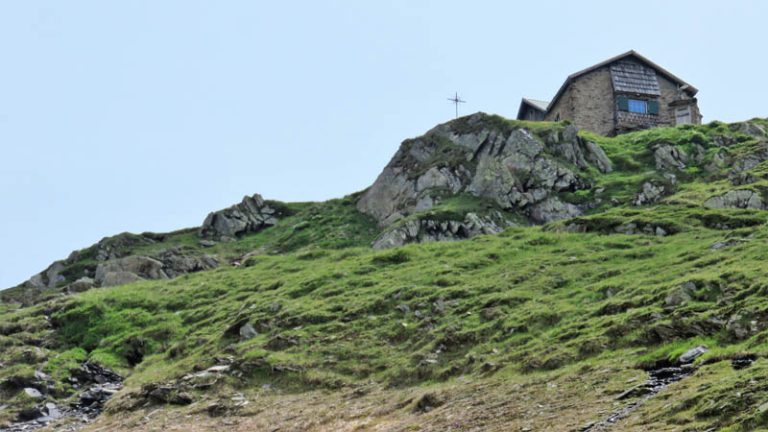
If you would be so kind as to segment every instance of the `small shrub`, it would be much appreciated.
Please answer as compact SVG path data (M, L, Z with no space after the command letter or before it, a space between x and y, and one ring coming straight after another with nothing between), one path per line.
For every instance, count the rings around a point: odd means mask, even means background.
M410 261L411 257L405 250L401 249L397 249L392 251L383 253L376 255L372 259L372 263L379 265L392 265L401 264Z

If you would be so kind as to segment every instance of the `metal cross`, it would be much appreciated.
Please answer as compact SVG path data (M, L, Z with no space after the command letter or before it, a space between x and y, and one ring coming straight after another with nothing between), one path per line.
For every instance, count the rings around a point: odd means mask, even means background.
M457 119L458 117L458 107L459 103L465 103L467 102L459 98L457 91L454 97L452 98L448 98L448 100L454 103L455 107L455 113Z

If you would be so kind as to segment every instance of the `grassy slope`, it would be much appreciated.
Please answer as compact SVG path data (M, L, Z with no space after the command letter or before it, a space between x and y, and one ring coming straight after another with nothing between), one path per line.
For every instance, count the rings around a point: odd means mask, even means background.
M659 363L703 342L711 349L699 362L710 362L690 381L661 399L668 403L641 410L632 421L691 427L731 425L734 430L752 430L768 421L758 407L768 399L768 388L760 384L768 375L763 359L746 371L736 371L720 360L744 353L768 356L768 304L765 263L767 230L765 212L744 210L705 210L700 200L731 187L713 175L695 170L679 174L678 193L651 209L606 205L580 220L591 223L594 233L572 234L553 229L560 226L513 228L498 236L483 236L465 242L417 245L381 252L355 246L368 243L376 233L369 221L356 214L350 201L296 205L294 215L268 231L222 246L215 252L235 255L261 248L288 253L256 255L239 268L226 267L169 281L152 281L93 291L14 311L0 303L0 313L0 379L30 375L38 364L58 378L66 376L70 368L85 356L130 374L127 385L135 389L145 383L169 380L215 363L215 357L230 355L249 372L241 379L233 379L224 386L250 390L267 383L290 392L357 387L372 381L393 388L450 383L460 375L489 380L491 375L521 382L537 376L587 377L608 366L628 368ZM603 176L593 173L598 185L626 203L647 179L658 178L648 149L657 141L701 144L712 157L714 134L728 134L737 143L728 151L740 151L754 144L750 138L733 133L723 125L657 130L598 140L618 167L616 172ZM598 234L602 228L640 219L674 226L675 235L659 237ZM244 342L227 335L227 328L245 319L253 323L260 335ZM676 307L666 306L666 298L688 280L697 285L688 302ZM735 316L759 327L745 340L726 330L725 322ZM613 391L625 384L626 374L604 377ZM712 243L737 239L730 248L710 250ZM730 230L713 229L714 221L729 221ZM562 398L579 398L578 388L563 391ZM195 237L178 237L180 242L194 248ZM19 394L5 394L6 399L23 405ZM44 316L52 312L51 326ZM61 395L72 390L62 385Z
M248 268L229 268L183 277L170 282L148 282L88 292L65 300L53 317L62 346L49 353L48 371L61 374L62 356L75 357L83 347L96 360L125 371L139 339L146 355L128 380L130 386L178 377L194 369L212 365L216 356L227 354L255 364L246 386L268 383L298 390L317 386L331 388L373 381L396 386L443 380L465 374L482 375L499 368L513 374L559 369L570 364L609 363L629 358L638 365L673 356L702 342L712 349L703 359L723 358L741 351L767 355L766 331L739 342L725 331L701 331L708 319L747 310L761 319L768 308L764 271L766 229L750 229L751 239L725 250L709 251L710 244L728 237L743 237L747 232L695 229L665 238L547 232L537 228L512 229L497 237L480 237L466 242L412 246L377 253L362 249L258 257ZM27 331L4 338L6 346L47 331L41 307L3 315L3 325L19 324ZM694 300L676 309L664 308L664 298L681 283L692 279L703 287ZM227 328L242 317L249 317L261 334L246 342L224 336ZM2 374L21 373L27 366L6 368ZM736 416L752 422L751 412L736 412ZM727 370L724 379L738 379L739 373ZM691 413L704 408L694 404Z

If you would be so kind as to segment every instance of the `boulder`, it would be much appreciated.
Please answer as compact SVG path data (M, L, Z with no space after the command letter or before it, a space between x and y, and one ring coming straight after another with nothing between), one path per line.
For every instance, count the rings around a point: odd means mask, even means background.
M229 238L236 238L245 234L259 231L277 223L278 213L275 209L267 204L259 194L243 197L242 202L222 210L210 213L206 218L200 230L200 235L206 238L218 240L225 240Z
M763 138L767 136L766 130L760 125L754 122L750 121L735 123L730 125L730 129L736 132L738 132L758 138Z
M169 277L173 278L184 274L207 270L219 267L219 261L216 257L206 254L200 255L199 252L186 250L177 247L173 247L162 251L155 255L154 258L162 263L162 271Z
M639 206L653 204L657 203L664 195L665 190L665 186L652 183L653 182L645 182L642 187L642 191L636 197L633 203L634 205Z
M688 158L687 154L680 148L666 143L656 145L653 149L655 162L657 170L666 171L683 170L685 169Z
M244 324L244 325L240 327L239 332L241 340L247 340L252 338L258 335L258 333L252 325L249 322Z
M757 192L745 189L739 190L731 190L722 195L709 198L704 202L704 206L710 208L715 208L719 209L726 208L757 209L764 209L765 206L761 197Z
M31 287L39 289L44 288L53 288L66 280L61 273L65 268L65 261L55 261L45 270L29 279L26 284Z
M43 396L41 392L34 388L28 387L23 389L25 396L32 399L39 399L43 398Z
M678 362L681 364L685 364L690 363L694 360L702 355L708 351L707 347L701 345L687 351L679 357Z
M681 284L672 291L665 299L665 306L670 307L676 307L681 305L692 300L697 287L695 283L691 281L688 281Z
M759 331L757 321L752 318L750 314L746 313L734 313L729 319L726 324L726 330L730 336L737 340L742 340Z
M152 258L144 256L128 256L128 257L106 261L98 265L95 274L95 281L102 287L119 285L133 282L143 279L166 279L170 276L164 271L164 266L162 262Z
M94 287L95 283L94 279L87 277L82 277L73 282L69 284L68 289L69 292L81 292L86 291Z
M553 196L543 201L538 203L533 206L531 210L531 218L538 223L546 223L558 220L570 218L578 216L582 214L578 207L572 204L563 202L558 198Z

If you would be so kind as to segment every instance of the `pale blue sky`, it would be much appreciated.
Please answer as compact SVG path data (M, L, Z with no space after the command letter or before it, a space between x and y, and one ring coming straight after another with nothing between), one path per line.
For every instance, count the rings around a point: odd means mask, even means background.
M568 74L633 48L699 88L700 106L706 120L730 121L768 115L765 86L768 2L754 1L562 1L189 1L67 1L1 0L0 9L0 288L17 284L69 252L121 231L166 231L200 224L208 212L239 201L243 195L259 192L268 198L290 201L334 198L368 187L404 138L416 136L453 116L453 106L445 99L457 90L467 101L461 112L485 111L514 118L521 96L549 99Z

